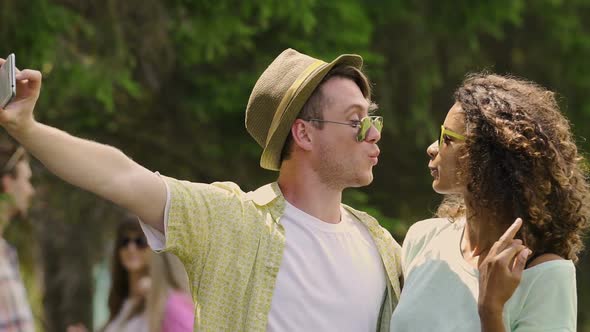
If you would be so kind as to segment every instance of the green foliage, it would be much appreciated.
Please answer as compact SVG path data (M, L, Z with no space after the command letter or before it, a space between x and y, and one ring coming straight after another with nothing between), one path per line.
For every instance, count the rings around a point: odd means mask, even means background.
M247 191L275 178L276 174L258 168L260 149L245 131L243 115L250 91L259 75L282 50L288 46L329 61L341 53L363 54L366 69L375 84L375 98L386 121L381 145L382 157L375 171L376 182L368 188L345 191L346 202L375 216L401 241L408 226L416 220L430 217L439 199L431 190L425 148L435 137L439 126L452 102L452 94L467 72L487 70L529 78L557 92L582 150L589 151L590 123L590 68L590 31L586 28L590 17L590 3L584 0L412 1L347 0L335 1L298 0L206 1L173 0L81 1L58 0L0 1L0 57L15 51L18 66L41 69L44 75L44 87L36 115L38 119L73 133L117 146L148 168L173 176L199 181L231 180L240 183ZM580 282L580 307L590 306L590 284ZM580 312L580 328L590 332L590 315ZM580 265L580 274L588 275L590 269L586 258ZM64 202L62 207L66 212L70 209Z
M398 219L385 215L382 211L371 204L370 197L367 193L357 189L349 189L343 193L343 202L348 205L358 210L366 212L378 220L381 225L389 230L396 239L401 239L407 231L407 226Z

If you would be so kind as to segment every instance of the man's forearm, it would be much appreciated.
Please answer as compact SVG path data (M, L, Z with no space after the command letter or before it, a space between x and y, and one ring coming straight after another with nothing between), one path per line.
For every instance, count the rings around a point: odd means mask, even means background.
M99 195L129 210L137 215L145 222L162 231L164 230L163 215L166 202L166 186L161 178L133 161L115 148L74 137L60 130L38 123L34 120L33 111L41 91L42 75L39 71L28 69L16 72L17 93L13 101L0 110L0 124L34 156L56 175L69 183ZM0 65L4 63L4 59L0 59Z
M11 133L28 151L45 165L49 170L62 179L76 186L94 193L145 217L158 219L154 211L148 211L160 202L165 201L165 186L162 195L158 195L158 188L154 190L153 178L157 176L133 161L116 148L106 145L75 137L61 130L33 121L25 128ZM150 203L149 198L135 193L141 192L147 195L157 196ZM141 196L144 202L139 201ZM144 198L148 199L147 203Z

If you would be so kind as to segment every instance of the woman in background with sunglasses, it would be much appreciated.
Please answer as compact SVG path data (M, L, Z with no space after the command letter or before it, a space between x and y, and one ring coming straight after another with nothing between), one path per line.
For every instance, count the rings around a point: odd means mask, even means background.
M168 253L161 253L152 255L150 271L150 276L151 284L147 296L146 309L149 327L149 332L192 332L194 320L194 307L192 299L189 293L189 283L186 271L178 258L172 254Z
M120 223L117 231L114 251L112 259L111 286L108 302L110 313L109 319L103 332L131 332L148 331L148 318L145 313L146 305L146 299L151 283L149 275L152 252L147 247L147 241L136 218L129 216Z
M117 240L113 258L112 279L112 285L109 297L110 318L103 332L192 332L194 320L194 306L189 293L188 277L182 264L174 255L167 253L154 254L148 249L146 239L135 216L130 216L120 224L117 233Z
M111 287L108 303L110 312L109 319L102 332L192 332L194 320L194 306L189 293L188 277L184 268L176 256L168 253L153 254L147 247L147 243L136 217L129 215L121 222L117 230L115 246L112 260ZM68 326L67 332L88 332L87 328L82 324Z
M479 74L468 77L455 94L455 103L446 116L439 139L427 148L434 191L446 195L437 212L437 218L418 222L409 229L403 245L402 262L405 282L399 303L392 317L391 331L576 331L577 305L575 263L583 246L582 235L588 226L590 198L584 163L576 147L567 119L561 114L553 93L531 82L496 75Z

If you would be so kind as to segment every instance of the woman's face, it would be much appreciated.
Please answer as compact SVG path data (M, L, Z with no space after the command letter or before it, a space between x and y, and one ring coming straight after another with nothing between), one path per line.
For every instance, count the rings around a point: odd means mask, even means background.
M430 157L429 166L430 172L434 179L432 184L433 188L437 193L444 194L464 194L466 186L462 178L459 177L459 159L464 153L464 140L447 134L443 136L440 146L438 140L432 143L427 149L427 153ZM465 136L465 117L460 104L457 101L448 112L443 124L446 129L462 136Z
M130 232L123 235L120 240L119 247L119 257L122 265L128 273L140 272L147 270L151 253L147 246L147 242L144 236L137 232Z

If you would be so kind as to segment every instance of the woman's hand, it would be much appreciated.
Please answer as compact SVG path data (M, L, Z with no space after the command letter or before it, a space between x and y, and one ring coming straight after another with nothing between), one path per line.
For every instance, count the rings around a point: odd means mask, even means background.
M502 316L504 305L509 299L515 291L519 284L528 257L532 251L523 245L521 240L513 239L522 225L522 219L518 218L508 229L492 247L487 255L479 267L479 291L478 308L482 325L482 331L504 331Z

